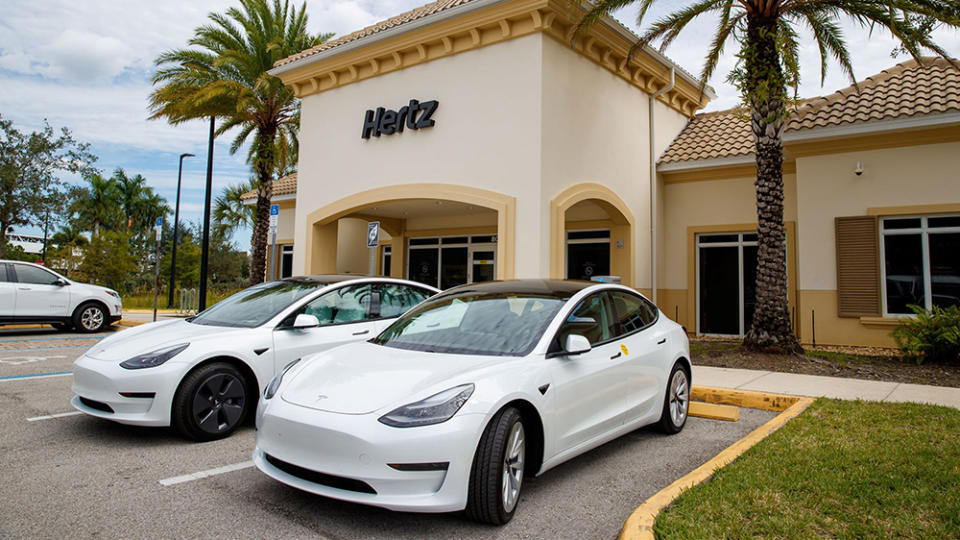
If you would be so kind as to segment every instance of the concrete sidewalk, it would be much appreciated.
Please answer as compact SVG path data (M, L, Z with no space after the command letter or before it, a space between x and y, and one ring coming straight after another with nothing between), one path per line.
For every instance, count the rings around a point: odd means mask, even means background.
M785 373L755 370L694 366L693 371L693 381L695 385L724 388L759 391L815 397L826 397L853 400L858 399L875 401L928 403L960 408L960 388L955 388L891 382Z

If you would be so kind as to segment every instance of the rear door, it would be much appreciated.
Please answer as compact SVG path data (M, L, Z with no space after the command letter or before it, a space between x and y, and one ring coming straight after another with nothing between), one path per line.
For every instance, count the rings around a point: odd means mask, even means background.
M414 306L435 294L433 291L426 289L398 283L381 283L375 287L375 292L371 308L372 318L376 320L374 335L378 334L392 323L398 317Z
M665 334L658 329L657 321L659 312L653 304L640 296L623 290L609 291L615 319L614 331L624 357L623 373L626 390L624 394L627 410L627 422L641 418L646 418L659 413L657 403L665 388L665 366L669 359L664 358L668 351Z
M0 319L11 319L14 315L17 285L12 275L8 276L7 263L0 263Z
M60 285L58 276L40 267L19 263L8 263L14 270L17 282L14 316L18 318L39 317L66 317L72 314L69 312L70 300L70 285Z
M306 304L288 317L274 332L275 368L279 369L301 357L326 350L345 343L367 339L374 336L379 322L373 319L371 312L374 285L367 283L339 287L325 293ZM320 323L319 327L303 329L292 329L293 320L300 314L314 315Z

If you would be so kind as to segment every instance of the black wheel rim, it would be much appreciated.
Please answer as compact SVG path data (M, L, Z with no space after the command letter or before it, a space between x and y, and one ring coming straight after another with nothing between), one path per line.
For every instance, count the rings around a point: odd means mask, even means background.
M221 433L234 427L240 419L244 404L244 392L242 383L238 377L228 373L217 373L204 380L199 386L193 401L193 420L202 431L211 434Z

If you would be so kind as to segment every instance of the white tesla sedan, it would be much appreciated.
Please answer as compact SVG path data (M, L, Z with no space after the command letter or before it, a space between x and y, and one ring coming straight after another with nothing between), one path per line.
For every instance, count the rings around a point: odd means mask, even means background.
M499 525L513 517L525 475L535 475L641 426L656 423L667 433L678 433L686 423L692 369L686 332L633 290L623 286L560 281L522 280L460 286L427 300L398 319L378 337L307 357L279 373L267 388L257 410L257 437L253 460L262 472L288 485L320 495L403 511L438 512L465 510L470 518Z
M173 426L183 435L198 440L211 440L228 436L255 408L261 390L280 369L305 355L376 335L401 314L439 290L418 283L386 278L357 278L353 276L310 276L285 279L253 286L188 319L153 323L116 333L97 344L74 362L73 406L84 413L126 424L153 426Z

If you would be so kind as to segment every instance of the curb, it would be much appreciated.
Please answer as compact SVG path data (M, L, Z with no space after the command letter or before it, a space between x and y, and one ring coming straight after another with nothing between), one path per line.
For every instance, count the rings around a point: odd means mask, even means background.
M147 324L147 321L123 320L122 319L115 325L119 327L130 328L135 327L143 324Z
M786 422L802 413L815 400L811 398L768 393L693 386L690 398L711 403L719 403L781 412L779 414L686 475L680 478L649 498L634 510L623 525L619 536L619 540L651 540L655 538L653 531L657 516L661 511L685 491L711 477L715 471L730 463L750 448L783 426Z

